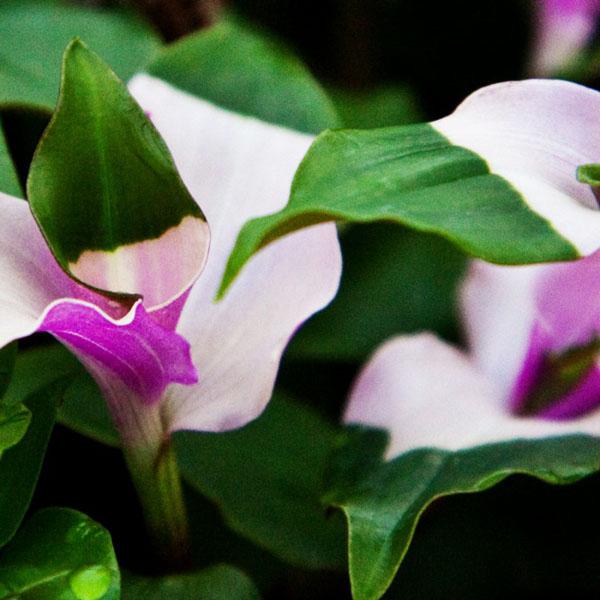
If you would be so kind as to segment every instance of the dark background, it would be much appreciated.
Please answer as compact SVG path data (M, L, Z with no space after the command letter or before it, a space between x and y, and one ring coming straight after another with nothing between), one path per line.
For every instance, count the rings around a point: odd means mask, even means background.
M528 1L484 2L480 1L430 2L416 0L237 0L230 5L286 40L322 81L365 92L383 83L411 84L427 119L446 115L471 91L492 82L523 77L531 31L531 11ZM513 477L488 492L437 501L426 513L389 596L403 599L541 597L600 598L600 475L568 487L553 487L522 477ZM132 570L146 570L151 563L137 502L120 454L58 426L55 430L33 508L61 504L82 510L111 529L121 562ZM260 584L266 598L321 598L348 597L347 574L308 572L284 568L277 560L226 531L216 508L198 498L192 499L201 504L207 543L206 562L231 561L248 550L260 559L251 564L238 560ZM280 374L280 384L304 397L311 397L315 405L331 418L337 418L357 364L300 363L286 358ZM142 0L132 3L145 12L167 39L174 39L213 20L221 8L220 2L162 1Z

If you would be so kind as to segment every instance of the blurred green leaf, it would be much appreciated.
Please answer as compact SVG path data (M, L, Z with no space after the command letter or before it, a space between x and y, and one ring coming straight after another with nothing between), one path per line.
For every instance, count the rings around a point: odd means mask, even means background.
M12 398L20 396L60 378L64 378L69 382L64 393L62 402L58 408L57 421L81 434L111 446L119 446L119 439L102 395L96 383L70 351L57 342L46 346L20 352L17 358L14 374L8 393Z
M214 434L191 432L176 432L173 438L182 474L187 482L218 505L228 525L237 532L289 562L309 568L336 568L344 565L344 536L343 523L334 516L328 516L320 501L323 471L336 436L335 429L311 410L289 399L275 398L260 418L238 431Z
M394 85L387 85L364 91L353 90L334 87L328 87L327 91L345 127L363 129L411 124L424 121L424 116L411 89L406 86Z
M3 0L0 6L0 103L12 105L28 104L50 110L54 107L59 89L61 57L65 47L72 38L79 37L88 43L113 69L124 80L143 68L160 45L157 37L148 27L132 14L124 11L92 9L50 0Z
M23 438L15 445L6 450L0 459L0 547L10 540L15 533L30 503L42 465L48 442L55 421L57 404L64 390L64 383L57 382L47 387L44 387L33 392L24 399L24 405L31 413L31 422Z
M41 511L30 518L16 537L0 556L0 599L49 600L118 600L120 583L119 572L109 533L102 527L84 515L70 509L54 508Z
M431 330L445 337L454 337L456 332L455 297L456 287L464 269L465 256L448 242L438 237L407 230L391 224L382 223L356 226L345 229L340 237L344 259L342 281L337 296L327 308L313 317L293 339L287 354L288 358L332 360L355 362L363 361L381 342L395 334Z
M60 423L69 427L75 431L90 438L110 446L118 447L120 443L118 434L114 426L106 403L96 383L88 373L83 371L76 377L72 381L65 393L63 401L59 408L57 419Z
M318 133L324 129L340 125L331 102L304 65L282 44L254 28L230 17L211 28L189 36L163 49L147 69L150 74L169 82L179 88L227 109L272 123L310 133Z
M259 600L260 596L252 581L242 572L236 568L228 565L218 565L195 573L150 578L123 574L122 595L122 600Z
M13 373L17 354L18 346L16 342L12 342L0 350L0 398L3 397L10 383Z
M6 406L0 400L0 460L4 451L18 443L22 439L26 432L31 421L31 413L28 408L21 404Z
M16 170L7 145L5 135L2 128L2 124L0 119L0 191L19 198L23 196L23 193L18 178Z
M11 405L35 391L54 382L59 379L66 379L74 377L85 370L71 352L57 342L52 342L46 345L19 351L16 360L12 378L5 395L6 402Z
M351 583L355 600L378 600L391 583L408 549L418 521L427 506L440 497L486 490L512 474L527 474L553 484L571 483L600 470L600 439L583 436L569 436L532 440L518 440L481 446L454 452L428 448L413 450L385 463L381 458L387 442L385 432L354 427L348 429L344 442L339 445L330 465L328 492L325 499L331 505L342 509L346 516L349 532L348 552Z

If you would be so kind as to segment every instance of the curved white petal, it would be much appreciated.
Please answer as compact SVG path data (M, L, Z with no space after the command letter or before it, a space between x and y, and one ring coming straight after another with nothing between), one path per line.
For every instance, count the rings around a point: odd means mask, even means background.
M472 150L487 162L491 171L509 181L520 193L531 209L549 221L556 231L572 243L581 254L589 254L600 247L600 213L596 199L590 187L576 181L576 169L579 165L598 162L600 158L600 93L576 84L554 80L528 80L498 84L486 87L469 96L451 115L431 124L453 143Z
M486 376L494 382L507 398L523 362L528 346L530 336L536 314L535 305L535 296L536 286L542 274L548 269L547 265L503 267L476 260L471 262L459 292L459 301L463 325L473 362Z
M178 329L192 344L192 354L201 382L196 386L171 388L167 405L172 430L189 429L220 431L241 426L258 415L269 400L281 355L290 336L303 321L333 298L339 283L341 260L335 225L331 224L318 225L287 236L258 253L249 263L221 302L213 302L229 254L241 227L248 219L280 210L287 202L294 172L312 141L312 137L229 112L180 91L157 79L142 75L131 81L130 89L140 104L149 114L168 145L184 181L206 215L211 231L211 249L205 270L193 289L184 309Z
M467 356L430 334L421 334L413 336L402 336L385 343L374 355L359 376L351 394L345 416L345 422L368 425L388 429L391 439L386 458L392 458L409 450L426 447L455 450L491 443L520 439L530 439L578 433L600 435L600 413L596 412L580 419L560 422L545 421L540 419L516 417L508 413L500 401L502 394L469 360Z
M52 256L38 228L26 202L0 193L0 303L0 346L33 333L37 328L44 312L48 306L61 298L71 296L76 285L60 268Z

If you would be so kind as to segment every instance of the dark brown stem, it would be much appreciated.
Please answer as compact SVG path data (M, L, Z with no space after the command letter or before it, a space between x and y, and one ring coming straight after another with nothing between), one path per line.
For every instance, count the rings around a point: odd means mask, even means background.
M198 29L212 25L218 18L225 0L130 0L149 19L162 34L167 41L174 40Z

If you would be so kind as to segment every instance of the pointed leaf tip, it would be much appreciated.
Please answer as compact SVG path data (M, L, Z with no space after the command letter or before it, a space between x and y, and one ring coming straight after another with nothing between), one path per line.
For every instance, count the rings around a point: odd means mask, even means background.
M167 304L185 292L204 267L209 246L209 230L203 213L182 182L166 145L153 125L129 94L125 86L110 68L79 39L75 37L64 52L61 87L57 108L34 157L28 181L28 193L32 211L56 259L66 272L88 287L113 294L141 295L150 310Z

